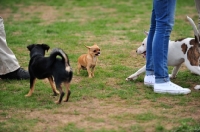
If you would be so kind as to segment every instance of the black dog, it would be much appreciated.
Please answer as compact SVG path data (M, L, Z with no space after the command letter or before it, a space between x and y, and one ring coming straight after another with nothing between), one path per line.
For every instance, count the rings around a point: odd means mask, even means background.
M50 47L48 45L44 44L33 44L28 46L27 47L30 52L30 58L28 70L29 70L30 78L30 90L28 94L25 96L31 96L34 90L34 86L35 84L36 78L41 79L48 78L49 81L51 85L54 95L60 94L60 97L58 101L55 102L59 104L60 104L65 93L62 90L61 83L62 83L66 86L67 96L65 100L66 103L69 99L70 93L70 84L73 74L72 70L70 66L69 61L67 54L65 54L63 50L57 48L52 50L52 51L49 57L44 57L45 53L45 51L48 51ZM54 79L56 86L56 88L53 82L53 78ZM60 56L62 58L56 58L56 56ZM57 88L59 91L59 92L55 89Z

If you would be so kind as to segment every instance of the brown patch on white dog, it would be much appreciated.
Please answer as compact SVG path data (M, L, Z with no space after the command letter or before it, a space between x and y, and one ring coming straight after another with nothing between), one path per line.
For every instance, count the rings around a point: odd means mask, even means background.
M185 43L181 45L182 50L185 55L188 48L186 44Z
M196 39L192 39L190 42L190 46L191 45L193 46L188 50L187 57L189 61L192 66L198 66L199 64L199 59L200 55L198 49L198 43L194 40Z

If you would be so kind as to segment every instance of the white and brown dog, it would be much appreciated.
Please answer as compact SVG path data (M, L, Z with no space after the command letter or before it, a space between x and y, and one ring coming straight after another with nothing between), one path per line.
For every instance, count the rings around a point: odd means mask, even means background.
M182 63L185 63L185 65L191 72L195 74L200 75L199 59L200 55L199 49L200 43L199 45L200 35L192 19L188 17L187 18L192 26L194 31L195 37L196 38L189 38L181 39L174 41L169 41L168 60L168 66L174 66L172 73L172 74L168 75L171 77L169 78L175 78ZM143 41L141 46L136 50L137 54L142 54L146 55L146 49L148 32L145 32L146 37ZM145 72L146 68L146 65L145 65L136 72L125 79L128 81L129 80L133 80L137 79L140 74ZM198 85L194 88L196 89L200 89L200 85Z

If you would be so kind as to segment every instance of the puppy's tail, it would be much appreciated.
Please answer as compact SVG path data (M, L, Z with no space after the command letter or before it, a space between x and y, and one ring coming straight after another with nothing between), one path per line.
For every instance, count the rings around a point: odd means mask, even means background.
M66 68L69 67L70 67L69 60L67 55L62 49L56 48L52 50L50 56L50 58L55 59L58 54L62 59L63 63L64 63Z

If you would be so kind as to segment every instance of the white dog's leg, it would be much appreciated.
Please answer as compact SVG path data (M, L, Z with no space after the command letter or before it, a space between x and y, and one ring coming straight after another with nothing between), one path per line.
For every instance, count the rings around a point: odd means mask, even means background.
M172 79L176 78L176 74L177 75L181 65L182 64L175 66L172 71L172 74L169 74L169 77Z
M133 80L137 79L139 75L146 71L146 65L143 66L143 67L138 70L138 71L126 78L126 81Z
M193 88L196 90L200 90L200 85L197 85Z
M191 66L188 61L185 63L185 64L190 71L195 74L200 75L200 67L198 66ZM200 90L200 85L196 85L194 88L194 89L199 90Z
M199 75L200 75L200 67L198 66L192 66L188 60L186 60L185 63L186 67L193 73Z

